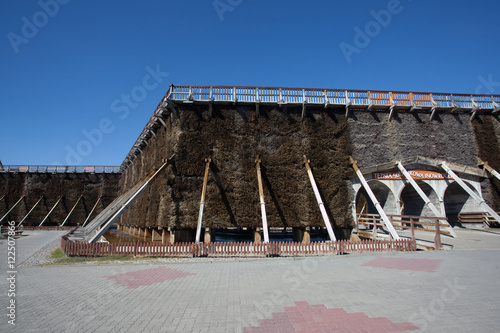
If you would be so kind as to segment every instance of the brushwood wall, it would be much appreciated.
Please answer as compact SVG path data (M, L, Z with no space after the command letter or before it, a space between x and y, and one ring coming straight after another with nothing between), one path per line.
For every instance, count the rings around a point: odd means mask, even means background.
M345 174L349 167L349 134L344 113L321 108L308 110L306 119L301 120L301 108L261 107L259 118L253 106L214 106L211 117L207 106L178 106L178 118L173 113L166 120L167 127L160 128L140 155L136 157L123 174L121 185L124 191L162 165L162 159L175 154L173 162L132 205L120 221L124 224L155 227L196 228L201 196L206 157L211 157L212 161L209 174L203 223L204 227L219 228L235 226L240 227L257 227L262 226L255 158L260 155L265 200L269 226L284 227L324 226L322 218L303 161L303 154L310 160L311 166L324 202L333 223L340 228L348 228L352 225Z
M178 104L176 116L173 112L165 119L166 127L160 127L148 144L124 171L120 181L121 193L152 173L162 164L162 160L175 154L172 164L160 173L150 186L121 218L120 224L145 227L196 228L203 182L205 158L211 157L212 161L209 174L203 225L212 228L261 226L261 220L255 160L258 155L261 159L265 201L269 226L281 227L323 226L323 221L303 163L303 155L310 159L312 169L331 222L340 229L352 227L350 187L344 173L350 170L348 155L352 155L362 167L418 155L476 167L478 157L488 161L492 167L500 171L500 121L495 115L481 115L471 122L469 113L439 112L432 121L428 113L400 112L390 121L386 111L354 111L346 118L344 109L308 108L305 119L301 119L301 108L261 107L258 118L254 106L214 105L211 117L207 105ZM500 210L498 181L484 180L483 195L489 204Z
M11 221L20 222L43 195L43 198L22 224L26 226L38 226L56 203L60 197L63 197L46 220L43 225L48 226L61 225L81 195L82 198L75 207L65 224L69 226L83 223L100 196L102 198L91 216L95 216L116 197L119 191L119 174L65 173L55 173L8 172L0 174L0 197L6 195L0 203L0 216L4 215L20 198L25 197L9 214L4 220L2 224Z

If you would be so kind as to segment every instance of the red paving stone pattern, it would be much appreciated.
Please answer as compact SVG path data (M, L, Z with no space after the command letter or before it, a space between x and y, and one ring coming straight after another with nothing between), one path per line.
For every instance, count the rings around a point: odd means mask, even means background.
M394 323L386 317L382 317L370 318L362 312L352 313L348 313L342 308L329 309L322 305L309 305L308 302L303 301L301 302L295 302L296 306L292 307L286 307L284 313L272 313L273 319L259 320L259 327L245 327L244 333L271 332L309 332L313 333L318 332L341 332L345 333L352 332L382 333L393 332L404 332L416 330L420 330L420 328L411 323Z
M409 270L414 271L418 271L435 272L438 267L442 262L442 260L432 259L424 259L402 258L392 258L378 257L360 266L368 266L385 268L390 269Z
M154 283L159 283L163 282L167 280L172 280L186 277L190 275L195 275L197 274L185 272L178 270L165 267L159 267L138 271L132 272L110 276L104 276L108 279L114 281L119 284L123 286L128 288L133 289L137 288L141 286L146 286L150 285Z

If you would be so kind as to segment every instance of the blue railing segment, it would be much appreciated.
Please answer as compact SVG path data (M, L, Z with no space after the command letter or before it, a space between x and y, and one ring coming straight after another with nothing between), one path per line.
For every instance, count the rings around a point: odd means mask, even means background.
M472 101L472 96L470 95L461 95L455 94L457 95L451 95L453 96L453 100L460 108L467 109L473 109L474 107L474 105Z
M328 90L326 92L329 104L338 105L343 105L347 104L347 92L345 91L337 90L339 91L332 90L334 91Z
M364 106L368 106L370 103L369 96L369 92L367 91L347 91L347 96L349 100L352 105Z
M482 109L493 109L495 108L493 104L493 98L490 96L474 96L473 99L474 99L474 103Z
M236 90L236 98L238 102L256 102L256 88L235 88Z
M454 106L451 94L450 95L444 94L432 94L433 99L437 106L437 107L444 108L453 108Z
M409 108L414 106L428 108L434 107L452 109L456 108L465 109L473 109L477 106L483 110L496 109L495 103L500 106L500 96L433 93L422 93L354 90L285 88L271 87L241 87L219 86L176 86L172 85L167 93L168 99L173 101L226 102L261 103L294 104L300 104L304 103L320 105L322 104L358 106L364 108L370 105L382 108L394 105L398 107Z

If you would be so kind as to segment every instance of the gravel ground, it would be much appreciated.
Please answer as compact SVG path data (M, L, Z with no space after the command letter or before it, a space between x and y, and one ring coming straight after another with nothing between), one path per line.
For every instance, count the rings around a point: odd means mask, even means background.
M60 247L61 241L60 239L57 239L50 243L22 262L16 266L19 267L26 267L38 265L48 264L53 262L57 259L50 258L50 254L56 249Z

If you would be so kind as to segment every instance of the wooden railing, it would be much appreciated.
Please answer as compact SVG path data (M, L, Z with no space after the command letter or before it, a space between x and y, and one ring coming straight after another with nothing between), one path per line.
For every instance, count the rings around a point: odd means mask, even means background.
M363 252L408 251L416 251L416 242L410 239L392 240L371 240L355 241L315 242L309 244L286 242L277 242L256 244L248 242L232 243L178 243L172 244L150 243L86 243L69 241L65 235L61 240L61 248L67 256L101 256L118 255L151 256L158 257L167 256L200 257L204 256L213 257L250 257L281 256L311 256L334 255Z
M492 215L487 212L466 212L462 213L458 213L458 220L460 224L475 223L482 223L485 227L489 227L493 224L498 224L500 221L498 221L491 216Z
M441 249L441 234L450 235L450 232L442 229L450 226L445 223L441 223L441 221L447 221L446 217L413 216L407 215L387 215L390 221L396 229L409 229L411 232L411 239L415 241L415 230L435 233L434 242L435 249ZM370 228L372 233L372 239L377 238L378 229L383 230L384 224L379 214L356 214L356 231L359 232L359 225L363 225Z

